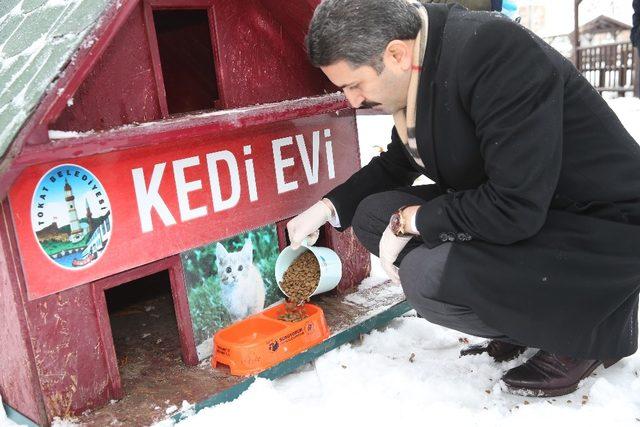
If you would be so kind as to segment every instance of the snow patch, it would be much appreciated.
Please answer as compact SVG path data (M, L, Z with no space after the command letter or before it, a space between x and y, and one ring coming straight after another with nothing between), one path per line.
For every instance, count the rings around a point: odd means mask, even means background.
M205 359L209 357L213 354L213 337L209 337L208 339L204 341L196 347L197 355L199 360L201 360Z
M43 6L48 8L58 6L67 6L70 4L76 3L79 1L77 0L50 0Z
M88 37L80 44L81 48L86 49L90 48L96 41L96 37Z
M52 424L52 427L78 427L82 425L77 422L78 420L75 418L64 418L54 417Z
M616 98L610 99L606 101L621 121L627 130L636 141L640 141L640 120L637 119L640 117L640 99L633 97L620 97Z
M385 278L375 277L367 277L359 286L356 292L349 294L344 297L344 301L348 303L368 308L374 307L378 304L364 293L360 292L380 285L389 279ZM403 292L401 286L390 282L384 284L382 290L379 290L376 294L376 298L385 298L393 296Z
M53 130L49 130L48 135L51 140L58 139L64 139L77 138L89 136L96 134L96 130L92 130L84 132L68 131Z

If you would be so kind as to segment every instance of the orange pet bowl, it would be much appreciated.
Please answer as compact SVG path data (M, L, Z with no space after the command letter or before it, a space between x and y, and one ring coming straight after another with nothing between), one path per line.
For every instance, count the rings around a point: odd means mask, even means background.
M304 304L303 309L307 317L297 322L291 322L279 320L279 316L285 313L285 306L282 304L251 316L218 331L214 336L214 351L211 361L212 368L222 364L229 366L232 375L246 376L256 374L298 354L329 337L329 330L323 312L320 307L310 304Z

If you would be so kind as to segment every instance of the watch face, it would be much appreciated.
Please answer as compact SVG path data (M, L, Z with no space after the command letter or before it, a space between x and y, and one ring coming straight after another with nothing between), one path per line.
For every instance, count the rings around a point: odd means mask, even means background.
M400 215L396 213L395 213L391 216L390 223L391 231L395 234L399 233L400 227Z

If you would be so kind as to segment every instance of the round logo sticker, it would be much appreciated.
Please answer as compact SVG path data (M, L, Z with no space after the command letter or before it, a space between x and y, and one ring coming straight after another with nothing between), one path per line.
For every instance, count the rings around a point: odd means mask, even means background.
M112 219L110 203L103 186L91 172L81 166L70 164L63 164L52 169L43 175L35 189L31 209L32 227L37 241L47 257L61 267L72 270L88 267L104 253L108 244L112 226Z

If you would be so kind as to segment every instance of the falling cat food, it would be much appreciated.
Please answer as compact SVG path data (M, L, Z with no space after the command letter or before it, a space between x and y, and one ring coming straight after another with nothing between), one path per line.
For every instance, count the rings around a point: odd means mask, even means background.
M283 280L280 284L281 288L285 293L288 298L285 304L286 313L278 317L282 320L289 321L299 321L306 317L303 308L305 302L308 301L318 285L320 277L320 266L314 254L310 251L306 251L301 255L288 267L283 276Z

